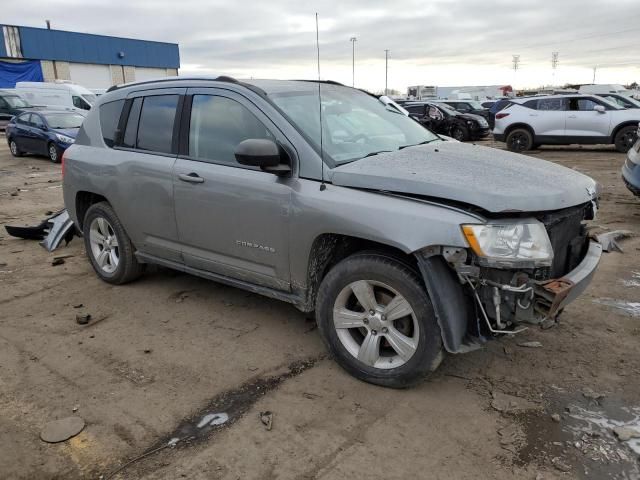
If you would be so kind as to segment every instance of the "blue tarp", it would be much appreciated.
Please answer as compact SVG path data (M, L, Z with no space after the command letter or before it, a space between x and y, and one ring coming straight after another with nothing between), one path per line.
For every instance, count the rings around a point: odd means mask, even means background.
M15 88L16 82L25 81L31 81L40 82L44 81L40 61L36 60L31 60L18 63L15 63L0 61L0 88Z

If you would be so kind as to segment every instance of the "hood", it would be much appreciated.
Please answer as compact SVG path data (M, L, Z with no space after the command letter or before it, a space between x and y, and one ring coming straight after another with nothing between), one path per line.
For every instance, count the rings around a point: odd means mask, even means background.
M596 188L596 182L587 176L556 164L542 160L492 148L452 142L435 142L427 145L418 146L366 158L332 169L332 183L340 186L387 191L406 194L421 195L469 204L493 213L513 211L518 212L530 212L556 210L592 201Z
M56 133L62 134L68 136L72 138L76 138L77 134L78 134L79 128L69 128L67 129L52 129L53 132Z

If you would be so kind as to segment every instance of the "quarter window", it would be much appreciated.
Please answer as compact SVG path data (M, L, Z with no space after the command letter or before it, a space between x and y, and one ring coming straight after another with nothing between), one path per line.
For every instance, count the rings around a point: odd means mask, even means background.
M112 102L106 103L100 106L100 120L103 139L105 143L108 147L113 147L116 140L117 129L122 110L124 104L124 100L118 100Z
M124 136L122 144L124 147L131 148L135 148L138 128L138 124L142 103L142 97L137 97L133 102L130 109L128 117Z
M206 95L195 95L192 102L189 137L189 157L206 160L235 166L239 166L234 155L236 146L241 142L247 139L270 139L274 141L274 137L260 120L245 107L237 101L225 97Z
M174 125L179 95L158 95L144 97L139 123L137 139L137 148L156 152L171 153Z

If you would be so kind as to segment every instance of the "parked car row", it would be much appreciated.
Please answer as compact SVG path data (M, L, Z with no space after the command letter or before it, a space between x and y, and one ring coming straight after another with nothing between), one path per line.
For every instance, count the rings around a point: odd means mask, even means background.
M488 136L490 132L489 125L486 119L482 116L469 113L462 113L456 110L446 103L442 102L420 101L404 102L401 104L409 113L411 117L427 128L439 134L449 136L459 141L479 140Z

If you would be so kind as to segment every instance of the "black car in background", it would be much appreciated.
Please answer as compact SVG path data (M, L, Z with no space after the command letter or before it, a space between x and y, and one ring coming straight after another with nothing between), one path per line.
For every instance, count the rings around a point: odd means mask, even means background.
M419 101L421 102L407 102L402 105L405 109L409 111L410 116L429 129L439 134L446 135L460 141L478 140L485 137L489 134L489 126L484 117L477 115L459 112L444 103L430 102Z
M472 100L439 100L438 103L444 103L448 105L457 111L461 113L468 113L485 117L485 120L489 118L489 109L482 106L481 102Z
M4 130L12 117L21 113L35 109L28 102L16 93L14 89L0 89L0 130Z

